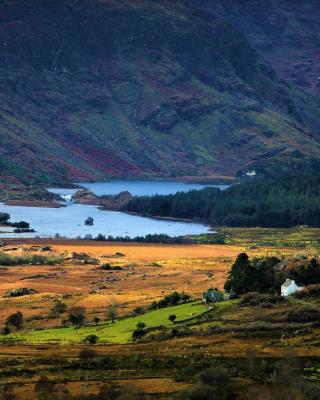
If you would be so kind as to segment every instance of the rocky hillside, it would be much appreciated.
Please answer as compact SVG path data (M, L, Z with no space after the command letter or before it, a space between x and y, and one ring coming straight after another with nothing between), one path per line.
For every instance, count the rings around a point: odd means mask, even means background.
M320 98L287 82L283 73L285 54L272 63L277 47L275 28L268 24L270 14L275 16L274 25L282 11L266 5L265 1L250 1L252 8L227 0L204 2L211 7L204 7L200 2L153 0L2 0L0 11L0 179L24 182L60 182L68 180L97 180L112 176L167 176L240 175L253 168L261 175L307 170L317 167L320 156ZM260 36L251 34L246 21L250 21L253 6L258 7L265 28ZM260 44L269 37L274 46L269 59ZM309 0L301 8L317 12L316 1ZM309 37L311 54L319 30L315 29L314 37ZM300 33L308 23L302 16L298 28ZM282 46L290 52L290 42L282 41ZM292 1L280 0L288 8Z
M231 23L244 34L251 44L272 66L281 78L319 95L320 91L320 31L319 27L320 9L318 0L307 0L303 1L297 0L220 0L189 0L190 6L214 16L220 16Z

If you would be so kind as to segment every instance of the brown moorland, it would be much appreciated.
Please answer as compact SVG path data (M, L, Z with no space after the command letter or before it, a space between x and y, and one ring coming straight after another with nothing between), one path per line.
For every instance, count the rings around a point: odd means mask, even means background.
M174 290L184 291L197 300L202 292L210 287L222 288L233 261L240 252L245 251L252 257L269 255L300 256L314 254L315 248L291 246L287 247L264 245L250 247L241 240L235 245L165 245L62 240L7 240L1 251L14 256L27 254L62 255L66 260L60 265L25 265L2 267L0 271L0 324L3 324L8 315L16 311L22 311L26 319L24 329L39 329L61 325L63 319L49 318L50 309L58 299L71 307L80 305L86 308L88 322L92 323L94 317L106 318L106 309L109 304L117 303L119 316L130 313L136 306L148 306L152 301L160 299ZM53 345L1 344L0 349L0 389L11 387L17 399L25 400L34 399L36 384L43 374L47 375L57 391L53 395L68 398L98 393L105 382L112 385L131 386L144 391L152 399L173 399L178 391L188 387L188 381L175 379L176 371L184 367L192 361L196 366L211 363L218 359L227 364L244 365L250 352L254 352L258 359L269 360L280 359L292 353L304 360L317 360L320 356L318 342L319 328L304 328L299 332L281 336L278 330L273 332L271 337L267 331L258 333L243 329L267 321L276 329L279 324L284 322L286 313L295 307L304 306L303 300L294 303L284 303L270 309L249 306L226 309L221 320L225 331L207 332L184 337L125 344L99 344L93 347L98 361L106 363L100 368L95 367L94 361L79 361L79 354L85 345ZM21 287L33 288L39 292L28 296L12 298L4 297L7 291ZM70 256L84 253L91 259L97 259L100 263L87 264ZM215 320L194 322L193 328L203 330ZM103 270L100 266L106 263L119 269ZM241 387L249 383L242 381Z

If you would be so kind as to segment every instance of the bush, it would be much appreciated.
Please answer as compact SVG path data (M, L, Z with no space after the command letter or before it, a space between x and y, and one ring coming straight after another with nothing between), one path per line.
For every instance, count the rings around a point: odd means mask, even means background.
M179 397L182 400L195 400L212 399L216 399L223 400L229 398L229 395L231 395L230 380L229 374L223 368L219 367L212 367L203 371L196 376L196 386L189 391L182 392Z
M11 333L11 330L10 329L7 325L3 327L1 331L2 336L3 335L7 335Z
M244 295L241 299L240 304L244 305L248 305L255 306L262 305L266 306L270 305L284 301L283 297L279 295L267 294L261 294L257 292L249 292Z
M38 293L37 290L29 288L17 288L12 290L11 290L6 293L6 297L18 297L35 294Z
M93 344L97 344L99 341L99 337L95 335L89 335L84 338L84 343Z
M143 322L139 322L136 326L139 330L140 328L140 330L145 328L146 326L147 325Z
M18 329L19 329L22 327L23 323L23 314L19 311L7 317L6 324L7 325L11 325Z
M50 255L52 256L45 256L41 255L33 254L14 256L4 253L0 253L0 265L5 266L28 265L58 265L63 263L63 258L58 256Z
M170 322L174 323L177 317L176 315L169 315L168 319L169 319Z
M79 356L80 359L87 360L97 357L97 352L89 348L85 348L80 351Z
M245 305L254 303L258 303L259 305L259 300L260 294L257 292L251 292L244 294L241 299L240 302L241 305Z
M133 315L136 316L145 314L146 312L145 308L144 308L140 306L138 307L136 307L132 312Z
M302 290L295 293L294 296L298 298L313 297L320 298L320 284L316 284L318 285L311 285L306 287Z
M137 341L137 340L141 340L143 336L145 336L147 332L144 329L138 328L134 330L132 334L132 340Z
M289 312L287 315L287 321L291 323L293 322L304 323L311 322L320 321L320 311L319 309L311 308L304 308L302 309L294 310Z
M165 308L171 306L175 306L179 304L187 302L190 298L190 296L184 292L180 293L176 291L175 291L169 295L165 296L163 299L158 302L153 302L150 307L152 309Z

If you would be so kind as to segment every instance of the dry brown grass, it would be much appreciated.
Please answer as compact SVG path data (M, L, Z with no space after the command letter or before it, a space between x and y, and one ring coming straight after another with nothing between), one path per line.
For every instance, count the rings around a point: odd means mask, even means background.
M33 245L51 245L55 253L60 254L67 252L84 252L93 257L99 258L102 263L108 262L112 265L121 265L126 269L122 271L103 271L92 265L75 265L68 263L62 266L16 266L1 270L0 296L4 295L9 289L20 287L29 287L37 290L39 294L25 297L12 299L0 298L0 326L11 312L20 310L28 317L39 315L46 317L51 307L56 299L61 299L70 306L80 305L86 307L89 319L98 316L104 319L106 306L111 303L118 303L120 315L127 313L137 306L146 306L174 290L185 291L194 298L200 297L201 293L211 287L223 288L227 276L231 265L238 253L246 249L240 246L222 245L165 245L122 243L111 243L86 241L62 240L51 241L32 239L27 240L11 240L9 245L14 245L23 250ZM249 255L256 256L276 253L280 250L276 248L260 248L247 251ZM59 321L52 320L32 321L31 327L55 326ZM48 276L48 278L25 279L38 274ZM122 253L126 256L119 258L107 258L116 253ZM100 286L106 286L103 290L94 291ZM296 254L297 249L288 250L292 254ZM63 299L66 294L71 294L71 298ZM18 254L14 250L11 254Z
M22 242L10 241L26 248L38 244L53 246L53 251L58 254L66 252L84 252L93 257L99 258L101 262L126 267L123 271L101 271L95 266L66 263L58 266L14 266L0 271L0 326L9 314L18 310L22 311L26 317L41 316L46 319L27 322L25 327L32 328L58 326L66 315L59 319L47 319L50 308L56 299L62 299L68 306L81 305L86 307L89 320L96 316L105 317L107 304L119 303L119 313L127 313L137 306L150 304L153 300L157 300L173 290L184 291L196 298L200 296L201 292L211 286L222 288L232 263L238 253L245 251L251 256L278 255L284 251L286 255L304 254L302 249L273 247L260 247L248 250L240 245L163 245L85 242L81 241L51 241L27 240ZM194 336L157 342L119 345L98 345L94 347L98 355L123 358L138 354L143 357L155 359L170 359L173 355L179 358L198 356L206 358L217 357L237 358L246 356L249 351L254 351L258 357L285 357L289 349L298 356L320 357L320 347L308 345L317 339L318 330L311 334L281 339L259 338L242 339L229 331L206 336ZM39 370L30 379L19 374L0 379L0 384L12 382L17 399L30 400L35 398L34 387L40 375L46 368L41 359L66 359L78 358L82 345L57 346L43 345L33 345L1 345L0 357L1 361L18 359L20 364L24 366L39 359ZM160 399L168 399L173 394L187 385L156 373L151 377L138 375L141 371L135 377L129 374L122 379L113 378L112 382L121 385L130 385ZM73 396L97 393L103 383L100 378L87 381L81 379L80 372L76 372L71 381L60 386L62 391L65 387ZM235 311L231 308L225 315L229 322L235 326L261 319L261 309L249 308L240 308ZM34 295L17 298L4 298L3 294L8 290L17 287L28 287L36 289L39 293ZM262 315L273 317L273 313L285 311L285 304L277 310L264 310ZM23 279L37 274L51 275L47 278ZM116 253L122 253L126 256L119 258L106 258ZM93 289L100 285L105 285L106 289L93 293ZM52 379L60 379L56 371L49 374ZM106 278L114 278L113 282Z

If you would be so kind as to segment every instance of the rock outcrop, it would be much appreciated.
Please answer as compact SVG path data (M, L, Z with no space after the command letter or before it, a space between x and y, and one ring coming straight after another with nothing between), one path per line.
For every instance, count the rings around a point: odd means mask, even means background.
M98 205L99 203L99 198L91 191L88 189L84 188L79 190L72 196L72 201L79 204Z
M105 196L101 196L100 199L99 205L105 210L112 210L116 211L120 210L130 202L134 197L130 192L126 191L123 191L116 195Z
M96 196L93 192L86 188L84 188L77 191L72 197L72 201L78 204L95 205L100 207L105 210L112 210L116 211L121 210L121 208L128 204L134 197L132 194L127 191L123 191L116 195L110 195Z

